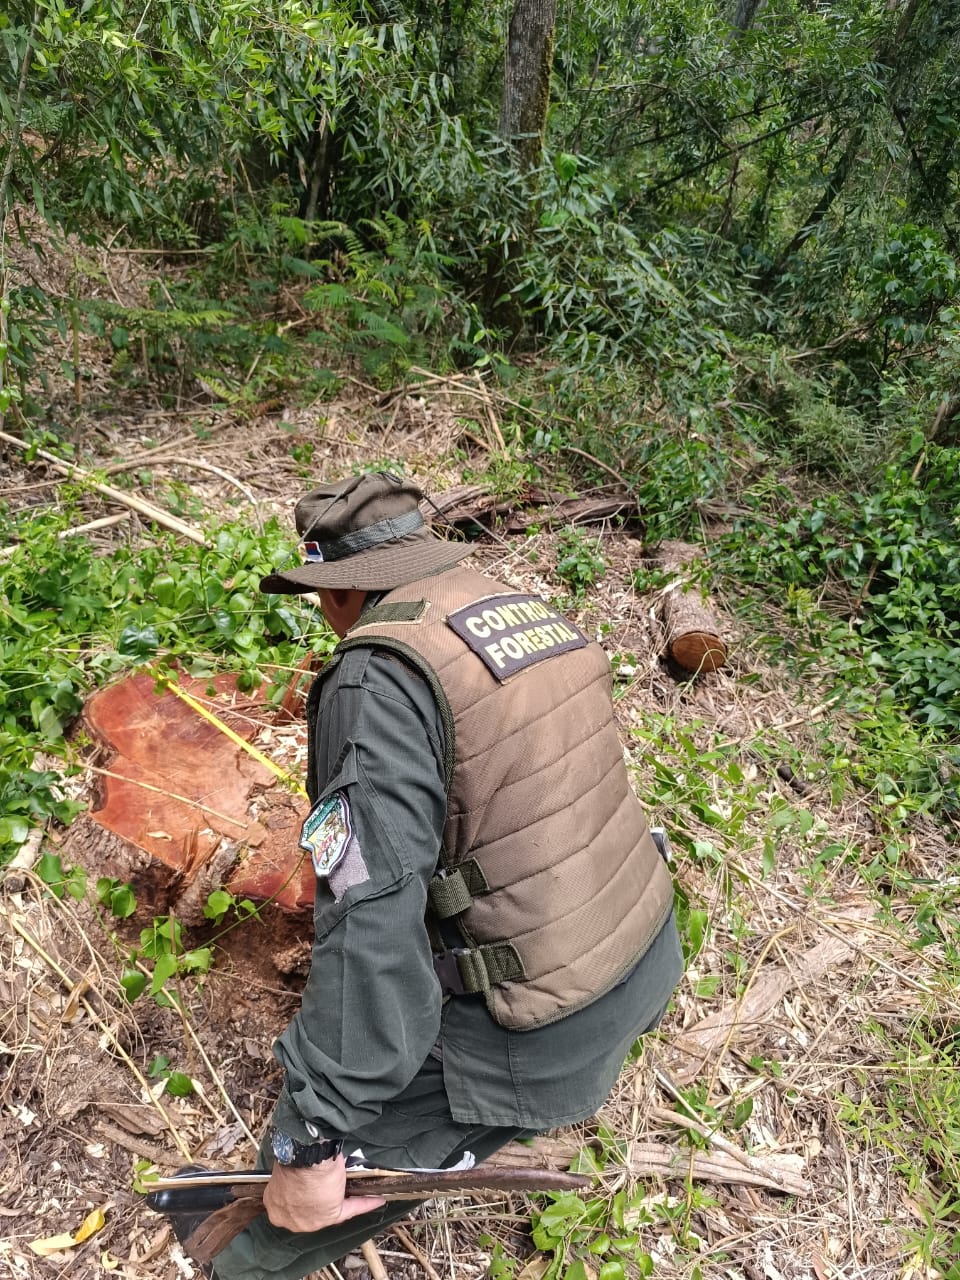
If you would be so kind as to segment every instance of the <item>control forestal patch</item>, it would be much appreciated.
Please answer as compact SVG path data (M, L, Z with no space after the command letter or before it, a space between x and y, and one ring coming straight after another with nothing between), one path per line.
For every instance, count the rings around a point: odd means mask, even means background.
M537 662L563 652L585 647L589 641L578 628L539 596L510 593L482 599L447 616L446 622L483 661L497 679L502 681Z

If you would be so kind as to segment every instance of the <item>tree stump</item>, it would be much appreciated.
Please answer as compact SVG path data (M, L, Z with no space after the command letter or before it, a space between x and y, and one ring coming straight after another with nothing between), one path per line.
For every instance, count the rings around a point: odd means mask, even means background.
M143 673L122 679L90 696L84 711L85 728L108 757L107 767L98 769L98 799L87 816L72 829L76 841L81 829L85 834L83 864L92 871L129 881L142 899L174 906L184 924L201 923L208 894L222 886L239 898L271 900L292 913L312 907L315 885L311 862L299 848L299 829L309 805L279 784L271 770L245 752L215 724L167 690L157 690L154 677ZM240 695L234 675L225 673L196 680L181 674L180 687L208 704L217 719L246 741L252 740L265 720L261 695Z

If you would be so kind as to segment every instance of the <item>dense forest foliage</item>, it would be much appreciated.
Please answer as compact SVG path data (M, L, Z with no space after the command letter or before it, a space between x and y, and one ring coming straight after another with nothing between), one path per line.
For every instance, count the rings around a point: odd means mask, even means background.
M378 3L323 6L297 0L221 4L17 1L0 18L1 209L5 250L46 223L89 244L126 243L188 255L146 308L127 308L85 287L96 268L74 249L71 285L57 293L3 270L0 412L58 436L37 392L52 335L100 334L118 378L163 384L190 375L222 395L264 396L277 386L312 395L333 384L344 352L382 382L417 364L483 367L548 416L516 420L516 473L535 474L539 459L575 443L626 476L642 510L648 542L718 523L716 574L773 583L862 700L878 702L878 731L899 740L902 709L914 717L913 737L890 776L891 794L954 805L956 772L942 748L960 728L960 554L957 547L960 308L957 279L960 4L913 0L620 3ZM284 292L295 289L306 323L283 323Z

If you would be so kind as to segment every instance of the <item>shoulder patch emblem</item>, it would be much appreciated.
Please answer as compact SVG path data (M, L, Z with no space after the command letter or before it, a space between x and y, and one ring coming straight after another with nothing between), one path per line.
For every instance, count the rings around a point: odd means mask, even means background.
M336 868L343 858L353 837L349 804L344 791L338 791L314 805L303 824L300 839L300 848L310 853L316 875L325 878Z

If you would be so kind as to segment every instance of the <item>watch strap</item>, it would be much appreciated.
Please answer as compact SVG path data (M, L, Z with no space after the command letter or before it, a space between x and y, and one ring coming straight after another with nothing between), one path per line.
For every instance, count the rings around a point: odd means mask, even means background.
M309 1143L302 1143L275 1127L271 1131L271 1145L275 1159L284 1167L301 1168L310 1167L335 1157L342 1152L343 1139L322 1139Z

